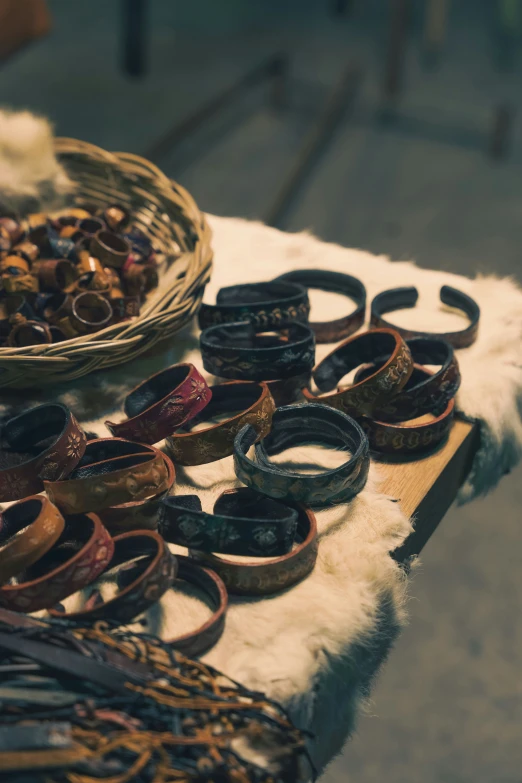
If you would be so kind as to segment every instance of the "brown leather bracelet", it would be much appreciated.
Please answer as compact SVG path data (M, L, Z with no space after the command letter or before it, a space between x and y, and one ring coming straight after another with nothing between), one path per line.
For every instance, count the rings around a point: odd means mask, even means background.
M15 269L20 270L22 274L28 274L30 271L31 265L27 259L14 255L8 255L0 261L0 271L10 273L10 270Z
M303 389L303 395L308 402L315 402L328 405L353 415L364 413L369 415L375 407L380 407L401 390L407 382L413 370L413 363L409 349L405 342L394 329L376 329L348 339L339 346L317 365L313 372L314 381L321 392L330 391L336 388L340 380L352 370L383 355L389 355L387 361L365 380L342 388L331 394L315 395L308 389Z
M178 567L178 573L177 578L185 581L192 586L197 586L202 590L213 611L212 615L208 620L195 630L174 638L166 640L166 643L187 657L194 658L201 655L215 645L223 633L228 602L228 595L226 587L222 579L212 570L194 562L191 558L177 555Z
M105 529L96 515L86 514L74 517L67 521L65 529L56 545L51 549L23 574L15 584L6 585L0 588L0 606L16 611L30 613L51 607L68 596L82 589L95 580L106 568L111 559L114 547L113 540Z
M43 260L38 262L38 278L40 286L40 290L44 292L56 292L65 291L71 288L75 282L77 277L77 273L75 268L71 262L65 259L57 260Z
M282 406L291 404L302 400L302 388L309 388L311 380L311 373L307 372L289 378L283 379L264 381L268 387L273 398L276 408Z
M56 481L67 475L78 463L83 455L86 447L86 438L72 413L63 405L54 403L38 406L7 421L1 430L2 446L0 453L0 502L19 500L42 491L44 487L44 480Z
M316 519L312 511L299 504L285 503L298 511L297 532L298 545L288 554L272 559L260 559L244 561L229 560L217 555L190 550L190 556L213 570L221 577L230 595L269 595L290 587L305 578L313 569L316 561L318 548Z
M97 258L105 266L118 268L124 265L131 251L131 247L128 241L123 237L109 230L102 229L92 238L89 248L92 255Z
M113 435L149 444L158 443L205 408L212 395L203 377L192 364L179 364L158 372L134 388L125 399L124 408L127 419L120 423L104 422Z
M72 309L69 319L71 329L76 333L85 334L98 331L108 325L111 320L113 315L112 308L109 301L100 294L93 291L88 291L78 294L74 299L72 305Z
M88 442L85 455L81 462L63 481L46 481L44 485L49 498L66 514L84 513L145 499L164 491L168 485L168 469L161 452L149 446L119 439L98 439Z
M0 514L0 584L4 583L33 564L54 545L62 533L65 525L64 519L56 507L44 496L35 495L12 505Z
M173 584L177 571L177 561L160 535L153 531L130 531L117 536L113 539L114 549L112 558L105 570L105 575L122 564L129 563L115 576L120 589L113 598L103 602L100 592L96 589L80 610L69 613L60 608L51 608L49 614L54 617L59 617L72 621L93 622L103 620L116 621L123 624L129 622L135 617L150 608Z
M206 408L186 425L166 440L166 448L175 463L186 466L209 463L229 456L233 453L234 439L238 432L247 424L251 424L262 439L270 430L272 416L275 409L274 402L265 383L233 381L211 387L212 397ZM198 431L189 431L197 424L218 414L239 411L240 412L217 424Z
M33 345L48 344L52 343L52 335L48 325L44 322L32 320L23 320L15 324L12 328L7 341L7 344L12 347L21 347Z

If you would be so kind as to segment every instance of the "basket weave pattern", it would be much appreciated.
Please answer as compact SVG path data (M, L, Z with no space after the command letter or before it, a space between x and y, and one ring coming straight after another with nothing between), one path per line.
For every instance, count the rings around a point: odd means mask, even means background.
M203 215L188 192L170 180L154 165L138 156L122 153L110 153L90 144L72 139L56 138L55 148L58 159L75 185L71 200L75 205L92 204L103 206L118 202L130 211L133 224L148 234L164 262L160 268L160 285L149 294L138 318L110 326L98 332L50 345L38 345L21 348L0 347L0 387L29 388L45 383L69 381L97 370L129 361L151 348L156 342L171 337L188 323L198 310L212 267L211 232Z

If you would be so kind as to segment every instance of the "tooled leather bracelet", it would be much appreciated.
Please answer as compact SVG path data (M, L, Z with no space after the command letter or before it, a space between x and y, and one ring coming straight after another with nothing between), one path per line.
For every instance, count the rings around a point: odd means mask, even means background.
M202 591L213 612L210 618L199 627L194 630L174 638L165 640L167 644L186 656L192 658L199 656L214 646L223 633L228 602L227 590L223 581L213 570L195 562L189 557L177 555L178 567L177 578L185 581L192 586L194 585Z
M270 282L253 283L224 287L218 292L215 305L202 304L199 311L198 320L201 330L212 326L227 323L249 321L259 328L278 327L295 321L307 323L310 306L306 289L297 283L286 281L275 280Z
M340 380L351 371L361 365L369 363L384 354L389 356L386 363L365 380L340 389L331 394L314 395L309 389L303 389L303 396L310 402L318 402L349 413L370 413L375 408L381 406L403 388L411 374L413 367L410 351L405 342L394 329L376 329L350 338L335 349L318 364L313 372L314 381L320 392L328 392L336 388Z
M113 540L105 529L96 515L86 514L68 518L65 529L56 545L22 574L18 576L17 582L0 588L0 606L16 611L29 613L50 607L93 582L105 569L111 559L114 547Z
M255 434L250 427L244 427L237 436L234 443L234 462L237 477L248 486L272 498L285 501L301 502L313 506L319 506L347 502L360 492L366 484L369 467L369 446L367 437L358 423L342 412L325 406L307 403L279 408L274 413L271 432L255 446L255 461L246 456L255 439ZM312 474L304 474L289 470L272 462L269 457L289 448L310 444L326 445L349 450L352 455L342 466Z
M448 403L456 394L460 385L460 374L458 364L452 346L441 339L419 337L406 341L416 365L441 365L440 369L427 375L415 369L403 389L383 406L373 411L372 418L387 422L401 422L429 413L437 415L445 409ZM384 364L385 360L377 360L375 363L359 370L355 375L354 382L362 381Z
M302 396L302 389L310 387L311 379L311 370L297 375L282 379L265 381L273 398L276 407L292 404L301 400Z
M297 544L290 553L270 560L260 559L245 561L228 560L217 555L191 550L191 557L215 571L222 579L229 593L235 595L270 595L290 587L305 578L313 569L316 561L318 548L316 519L312 511L297 503L294 508L298 511L297 530Z
M395 329L406 339L414 337L430 337L444 339L457 349L467 347L474 343L477 337L480 315L480 308L472 297L450 286L445 285L440 288L440 299L443 304L462 310L468 317L470 322L468 327L460 331L440 333L409 329L394 325L383 318L383 314L397 310L415 307L418 299L418 290L414 287L405 287L387 290L375 296L371 304L371 315L370 326L378 328L385 327Z
M0 514L0 584L4 583L34 563L54 545L63 531L65 522L57 508L44 496L35 495L12 505Z
M192 364L179 364L158 372L134 388L125 398L124 409L127 419L120 423L104 422L113 435L149 444L157 443L173 433L175 429L204 409L212 395L205 380Z
M166 439L166 450L176 464L187 466L209 463L230 456L233 452L235 436L245 424L252 424L259 438L269 433L275 404L265 383L230 382L211 387L212 397L205 409L175 433ZM230 418L201 430L191 431L197 424L224 413L231 413Z
M177 561L160 535L153 531L129 531L113 538L114 549L112 557L103 575L106 578L112 570L128 563L114 576L119 590L115 596L105 601L94 585L94 591L79 610L67 612L61 607L55 607L49 610L50 615L71 621L94 622L102 620L110 620L122 623L128 623L135 617L150 608L173 584L177 571Z
M208 328L200 334L200 346L204 368L214 375L228 379L257 381L288 378L312 370L315 358L315 341L313 332L306 324L294 323L282 328L273 329L273 333L265 334L257 327L248 323L233 323Z
M295 535L297 522L297 513L295 509L283 505L246 487L225 491L215 502L213 513L203 512L199 497L195 495L172 496L163 500L163 511L160 521L160 530L165 539L171 543L208 552L265 557L284 555L291 550Z
M168 482L168 469L160 451L144 444L137 444L119 439L98 439L87 443L86 457L63 481L46 481L44 486L48 496L65 514L73 514L100 510L108 507L145 499L166 489Z
M310 322L309 325L315 334L316 342L321 344L337 342L346 338L353 334L364 324L366 304L366 290L364 284L355 277L342 273L317 269L304 269L289 272L277 277L275 281L288 281L298 283L305 287L338 294L348 297L356 302L356 308L348 316L325 322Z
M35 407L7 421L1 430L2 448L0 452L0 501L20 500L30 495L40 493L44 488L44 480L56 481L67 475L78 464L86 448L86 438L72 413L64 406L56 402Z

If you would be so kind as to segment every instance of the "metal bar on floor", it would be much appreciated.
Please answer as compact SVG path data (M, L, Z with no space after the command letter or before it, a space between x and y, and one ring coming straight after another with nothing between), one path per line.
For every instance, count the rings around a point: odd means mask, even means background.
M337 126L354 99L362 76L362 72L358 64L351 62L342 74L340 78L328 96L317 121L306 137L286 177L283 181L264 219L266 224L273 226L278 226L302 183L311 170L319 155L330 139Z

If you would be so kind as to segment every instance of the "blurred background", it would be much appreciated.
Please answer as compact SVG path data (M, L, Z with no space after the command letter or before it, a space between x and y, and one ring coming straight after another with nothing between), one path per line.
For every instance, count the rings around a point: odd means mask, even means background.
M192 192L200 207L212 213L264 220L288 231L309 230L324 239L471 276L480 273L522 277L522 121L522 0L189 0L0 0L0 105L28 109L50 117L57 134L83 139L111 150L124 150L148 157ZM522 763L522 631L516 619L520 607L522 470L517 470L489 498L450 511L425 550L411 585L410 622L376 683L368 710L351 741L322 778L323 783L387 781L391 783L520 783Z

